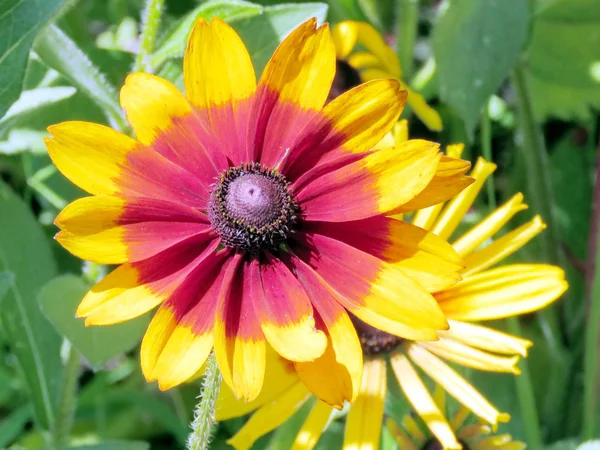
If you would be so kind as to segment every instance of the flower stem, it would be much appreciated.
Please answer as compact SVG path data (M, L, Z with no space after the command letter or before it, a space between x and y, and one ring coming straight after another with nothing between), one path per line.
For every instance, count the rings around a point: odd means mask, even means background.
M583 440L589 440L595 437L595 429L597 398L598 394L599 370L597 350L600 339L600 233L598 229L600 221L600 144L599 142L596 170L596 177L594 190L592 222L588 247L588 263L586 269L592 276L586 275L587 287L587 305L588 309L585 340L584 373L584 383L582 428Z
M554 214L553 200L548 157L543 136L534 119L533 110L530 94L522 63L518 63L514 71L512 82L517 94L517 99L520 111L520 121L523 144L521 149L527 174L529 199L535 212L539 213L547 225L547 229L540 235L541 249L541 258L545 263L558 264L564 266L564 256L561 251L561 243L559 238L557 225ZM543 309L539 314L541 318L546 337L552 340L548 343L556 350L560 350L561 331L556 308L552 305Z
M70 433L73 421L75 411L77 384L80 366L80 357L79 352L68 342L64 342L68 347L68 355L66 365L64 371L64 375L61 393L61 398L58 406L55 425L53 431L53 438L54 448L60 448L68 446Z
M521 415L526 435L526 440L529 444L530 448L539 449L542 445L537 408L527 360L523 359L520 363L521 375L515 378L518 399L521 411ZM484 109L481 122L481 144L483 157L488 161L492 161L492 129L488 104ZM495 188L493 175L487 179L487 191L489 208L493 211L496 207ZM507 318L507 327L509 332L514 335L521 336L521 329L519 321L517 317Z
M133 72L149 72L151 68L149 63L151 54L153 53L156 36L164 7L165 0L147 0L143 15L143 20L142 31L140 41L140 49L133 68Z
M396 23L397 27L396 32L398 54L403 72L403 76L405 80L409 79L412 75L414 70L414 49L417 33L419 14L419 0L398 0Z
M215 423L214 414L221 381L221 376L214 353L208 358L203 384L202 393L194 414L194 419L191 426L192 430L187 442L187 450L207 450L210 439L212 425Z

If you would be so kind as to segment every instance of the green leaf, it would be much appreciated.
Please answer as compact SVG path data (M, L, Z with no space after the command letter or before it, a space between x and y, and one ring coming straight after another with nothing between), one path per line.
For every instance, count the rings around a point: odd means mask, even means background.
M84 52L77 47L76 43L72 40L56 26L51 25L44 30L34 45L34 49L42 61L49 67L57 71L72 82L79 90L87 95L102 108L113 126L122 130L127 128L122 109L117 100L118 96L116 90L91 62Z
M264 7L245 2L219 1L206 3L194 11L203 10L192 14L198 15L186 16L181 24L177 26L176 31L171 34L153 55L152 62L153 67L157 67L171 57L182 56L191 28L198 16L208 20L213 16L221 17L235 29L244 41L254 64L257 74L260 74L278 44L297 26L312 17L316 17L319 22L324 21L327 13L327 5L322 3L285 4Z
M47 150L44 143L43 139L49 136L48 132L28 129L14 128L9 131L6 141L0 141L0 154L12 154L24 152L30 152L40 154L47 154Z
M69 450L150 450L150 446L147 442L115 440L113 441L105 441L100 444L88 445L84 446L68 447ZM65 450L68 448L64 448L60 450Z
M121 353L131 349L139 343L148 323L147 317L138 318L124 323L110 326L99 326L85 327L83 319L75 318L75 311L82 298L89 291L90 286L77 276L71 275L63 275L55 278L44 285L41 290L38 297L42 310L51 323L55 326L88 361L94 368L99 369L108 361Z
M32 410L31 405L28 404L13 411L6 417L4 417L0 425L0 448L4 448L13 442L20 434L28 421L30 421L32 417Z
M566 120L586 120L592 117L591 108L600 108L600 24L600 3L594 0L556 0L551 2L544 2L535 18L530 44L526 54L527 58L527 78L532 92L534 111L538 120L544 120L551 116Z
M63 4L63 0L0 0L0 117L4 116L9 107L20 95L28 57L32 44L37 34L50 20Z
M8 272L4 272L0 273L0 302L2 301L7 294L9 290L14 282L14 276L12 273Z
M552 444L544 447L544 450L576 450L579 442L579 440L572 438L574 439L568 439L559 441Z
M158 67L169 58L178 57L182 57L188 39L194 24L198 19L202 18L208 21L212 17L217 17L229 22L237 19L251 16L261 14L263 10L262 6L244 1L234 0L211 0L201 5L193 10L185 16L169 31L159 47L152 57L152 67Z
M0 121L0 136L2 136L7 129L20 119L32 113L38 113L40 109L47 105L51 105L74 95L76 91L74 87L61 86L59 87L52 87L40 88L22 92L20 97L9 109L4 117Z
M14 274L15 280L0 309L0 319L22 372L22 376L29 390L38 424L45 429L49 429L54 421L54 406L56 402L58 383L62 369L59 351L61 341L60 337L41 312L36 298L41 286L56 275L56 268L48 241L41 227L24 202L14 194L8 186L0 182L0 246L0 271L8 271Z
M446 3L447 7L436 24L433 35L433 48L438 70L438 80L441 98L456 110L459 116L464 120L468 135L471 136L479 120L482 109L491 95L497 91L513 67L526 41L530 15L528 2L521 0L457 0Z

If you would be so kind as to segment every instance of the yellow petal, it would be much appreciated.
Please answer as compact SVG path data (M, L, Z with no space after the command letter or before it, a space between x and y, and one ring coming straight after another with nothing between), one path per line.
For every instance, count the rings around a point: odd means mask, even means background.
M336 53L336 57L339 59L345 59L351 52L355 46L358 32L357 22L351 21L342 21L335 26L332 31L332 37L335 45Z
M541 217L537 215L530 221L498 239L486 247L476 252L468 255L465 259L466 270L462 273L465 277L484 270L503 260L518 250L545 229L546 225L542 221Z
M518 193L465 234L455 241L452 245L461 256L465 257L471 253L488 239L492 238L515 214L528 208L523 202L523 195Z
M440 338L438 341L430 343L424 342L418 343L431 352L445 359L458 364L480 370L498 372L512 373L516 375L520 374L517 364L519 360L519 356L507 357L497 356L471 347L460 342L445 338Z
M563 270L556 266L536 264L515 264L486 271L469 277L454 287L441 292L436 293L436 297L447 317L457 320L489 320L514 316L537 310L557 299L568 287Z
M118 193L120 190L115 181L122 172L120 167L126 164L126 156L131 152L136 151L139 145L135 140L108 127L96 124L83 122L66 122L51 126L47 130L54 136L45 140L51 159L63 175L75 184L91 194L97 195Z
M478 392L465 380L446 364L437 357L418 345L410 345L407 351L408 355L413 362L422 369L460 403L467 407L476 415L490 424L495 426L500 422L507 422L510 418L509 414L500 413Z
M389 432L395 440L399 448L403 450L420 450L402 430L396 423L393 419L389 418L386 421L386 426ZM424 441L419 444L424 444Z
M292 450L312 450L315 446L324 430L329 422L333 411L332 407L323 402L317 401L311 410L308 416L297 435L292 447Z
M331 406L342 409L345 401L353 402L358 394L362 375L362 351L359 340L353 325L348 315L344 312L339 318L335 325L329 326L327 331L329 340L325 353L315 361L295 364L297 374L307 387L320 399Z
M249 402L242 401L237 398L229 386L222 384L217 402L215 415L217 421L221 421L236 417L242 416L274 400L290 389L293 385L299 381L294 369L293 364L283 359L269 346L266 347L266 367L263 388L257 398Z
M423 420L434 435L443 445L445 449L454 449L459 450L462 448L455 436L446 419L438 408L418 374L406 356L398 352L392 355L390 359L390 363L402 390L417 413Z
M367 50L378 58L387 71L391 73L394 78L399 79L402 74L398 57L392 48L386 44L381 34L371 25L365 22L355 22L357 29L357 42L366 48Z
M117 197L99 196L93 196L75 200L64 209L55 220L55 224L62 229L55 238L65 248L79 258L103 264L116 264L126 262L128 258L128 246L124 239L124 229L118 226L118 220L124 212L125 200Z
M261 77L259 84L279 94L279 100L292 102L306 109L320 110L326 101L335 74L336 66L335 48L327 23L316 29L316 19L312 18L295 29L279 46L266 66Z
M288 419L312 396L302 383L296 383L281 395L259 409L250 418L238 432L226 442L237 450L245 450L250 449L256 440L281 425Z
M469 175L477 180L449 202L439 217L432 230L437 235L445 239L449 238L455 230L465 214L473 203L488 176L492 174L496 168L495 164L485 161L483 158L479 158L473 170Z
M378 57L371 53L362 51L360 52L356 52L348 56L347 61L354 69L360 70L365 68L372 67L384 69L382 62Z
M356 401L351 405L346 424L343 448L347 450L374 450L378 449L382 425L387 384L386 377L386 363L384 359L378 358L373 358L365 361L361 387Z
M256 78L250 57L241 39L231 27L218 18L213 18L209 25L202 19L198 20L191 34L184 57L184 81L187 97L193 105L203 108L208 108L234 102L248 98L256 91Z
M125 83L120 93L120 102L126 113L128 119L139 141L149 146L158 136L172 125L175 118L185 116L191 113L191 107L182 93L173 85L167 81L154 75L143 73L134 73L127 76Z
M443 128L443 126L441 118L438 112L433 107L429 106L423 96L406 85L402 86L408 90L408 97L407 102L413 110L415 114L430 130L440 132Z
M348 152L359 153L371 150L385 135L397 120L404 106L406 99L406 91L401 90L397 81L389 79L383 79L362 84L346 92L332 101L323 108L323 114L330 119L332 127L340 134L348 137L343 146Z
M449 320L450 330L439 332L440 336L448 337L454 340L462 342L470 346L496 353L513 355L516 354L526 357L528 350L533 344L531 341L497 331L488 327L453 320Z

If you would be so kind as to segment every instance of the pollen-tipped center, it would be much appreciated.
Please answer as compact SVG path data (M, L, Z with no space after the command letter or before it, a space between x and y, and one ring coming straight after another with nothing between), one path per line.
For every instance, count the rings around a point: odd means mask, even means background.
M389 353L401 344L404 340L404 339L385 332L369 325L352 315L351 319L357 332L364 355L369 356L374 356Z
M240 251L258 252L276 248L286 240L296 220L297 208L289 192L287 180L280 173L255 163L249 163L228 169L221 175L212 192L208 210L209 218L214 229L220 236L224 245Z

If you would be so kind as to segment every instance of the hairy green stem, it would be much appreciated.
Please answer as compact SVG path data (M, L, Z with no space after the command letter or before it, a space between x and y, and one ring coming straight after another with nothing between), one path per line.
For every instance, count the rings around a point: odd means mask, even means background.
M80 357L79 353L71 344L67 342L69 348L67 360L64 372L60 401L57 409L56 420L53 432L53 440L54 448L60 448L68 446L71 428L75 411L77 386L78 378L80 367Z
M593 276L589 276L587 299L588 312L587 316L585 340L584 371L584 383L582 429L583 440L589 440L595 438L595 429L599 376L598 354L597 350L600 339L600 234L599 230L600 224L600 142L597 151L596 176L594 191L592 221L588 246L588 263L586 268Z
M523 359L520 363L520 368L522 372L520 376L515 377L516 387L521 414L528 444L532 449L540 449L542 444L541 433L539 425L538 414L533 387L527 360ZM483 157L488 161L492 161L492 131L491 120L489 116L489 104L487 104L484 110L482 117L480 135L481 133L481 144ZM496 209L496 205L494 177L492 176L488 178L486 187L489 207L492 211ZM511 317L506 319L509 332L514 335L521 336L521 329L518 317Z
M397 49L398 54L403 71L403 75L404 79L408 79L412 76L414 69L414 47L417 35L419 8L419 0L398 0L397 5L396 29Z
M216 404L221 382L221 376L214 353L208 359L203 382L202 393L194 414L194 419L191 425L192 431L188 438L187 445L187 450L207 450L211 435L211 428L215 421L214 415Z
M150 63L150 57L153 53L158 29L164 7L165 0L147 0L143 15L143 19L142 30L140 40L140 49L133 68L133 72L149 72L151 68Z

